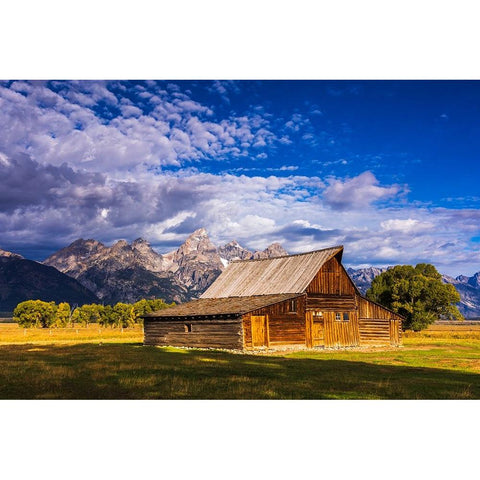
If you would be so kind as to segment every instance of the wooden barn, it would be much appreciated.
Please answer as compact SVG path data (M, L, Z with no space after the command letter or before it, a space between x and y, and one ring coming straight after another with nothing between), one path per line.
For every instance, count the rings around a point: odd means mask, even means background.
M306 253L265 259L233 261L199 299L150 314L144 317L144 345L180 346L237 349L267 348L288 345L296 345L309 347L342 347L376 345L399 345L401 341L401 316L363 297L350 278L342 264L343 246L339 246Z

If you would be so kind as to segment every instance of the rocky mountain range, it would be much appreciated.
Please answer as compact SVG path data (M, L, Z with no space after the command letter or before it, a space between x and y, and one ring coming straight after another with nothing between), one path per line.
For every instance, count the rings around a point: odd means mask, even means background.
M97 295L104 303L114 303L118 301L133 302L141 298L161 297L168 301L183 302L200 296L232 260L256 258L266 258L288 254L279 244L272 244L263 251L252 252L242 247L235 240L217 249L204 228L194 231L177 250L162 255L154 251L146 240L138 239L129 244L122 239L109 247L95 240L86 240L80 239L50 256L43 263L56 269L74 278Z
M460 275L455 278L446 275L442 275L442 282L453 284L461 296L461 302L457 305L460 311L465 318L480 318L480 272L476 272L473 276L469 277L464 275Z
M78 304L99 301L106 303L133 302L141 298L162 298L169 302L185 302L201 295L231 261L261 258L270 258L288 254L279 243L274 243L262 251L250 251L234 240L217 248L211 241L204 228L194 231L177 250L164 254L157 253L146 240L139 238L131 243L121 240L109 247L93 239L79 239L47 258L43 264L24 259L20 255L0 250L0 310L10 310L20 301L30 298L50 299ZM455 278L443 275L443 282L454 284L461 296L461 301L458 305L461 312L466 318L480 317L480 271L471 277L461 275ZM348 273L361 292L365 294L374 278L388 268L369 267L360 269L347 269Z
M387 268L367 267L368 268L357 269L347 268L347 272L361 293L365 295L366 291L369 289L374 278L382 273L387 270Z

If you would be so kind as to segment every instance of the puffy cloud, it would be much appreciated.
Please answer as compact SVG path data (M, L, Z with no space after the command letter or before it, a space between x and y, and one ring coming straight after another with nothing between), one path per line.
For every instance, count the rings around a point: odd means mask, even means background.
M367 171L355 177L343 181L339 179L332 179L322 195L328 205L337 210L357 209L366 207L376 201L391 198L400 193L403 189L398 185L394 185L387 187L379 186L379 182L371 171Z
M422 222L416 219L409 218L407 219L389 219L384 221L379 224L384 230L389 231L409 234L417 232L427 231L432 229L434 225L430 222Z
M139 163L146 167L153 167L173 165L180 166L205 158L221 160L229 156L247 156L253 148L256 156L263 149L280 140L271 130L268 115L259 113L216 119L211 108L195 101L173 84L162 90L154 84L148 93L141 85L131 87L126 97L126 86L117 82L22 82L4 83L0 88L0 126L2 133L0 140L0 151L10 155L21 151L40 163L79 165L81 163L90 163L88 168L109 173L137 168ZM136 96L138 100L135 104L130 100Z
M240 94L240 89L236 81L230 80L224 80L222 81L214 81L211 87L207 88L212 92L216 92L222 99L225 103L230 104L230 99L229 94L233 93L234 94Z
M137 117L141 115L143 113L141 109L133 105L127 105L129 104L125 105L122 105L120 108L122 113L124 117L128 117L132 116Z

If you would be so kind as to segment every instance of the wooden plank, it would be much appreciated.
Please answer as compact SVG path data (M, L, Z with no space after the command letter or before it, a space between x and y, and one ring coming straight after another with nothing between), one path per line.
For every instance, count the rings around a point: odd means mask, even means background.
M267 315L265 316L266 332L266 342L268 348L270 346L270 342L269 325L269 316Z
M309 293L316 293L342 295L354 295L356 291L351 280L346 272L342 267L339 261L335 256L325 263L308 286L306 291Z
M305 314L305 343L308 349L313 347L313 335L312 330L313 316L313 312L309 311L308 310Z
M252 347L265 346L267 345L266 338L266 333L265 322L266 316L255 316L251 315L252 337Z
M355 311L351 311L349 312L324 312L324 342L326 347L336 347L355 346L360 344L360 337L358 325L358 317ZM340 313L342 316L342 321L335 320L335 313ZM349 313L349 321L343 320L343 313Z
M348 311L356 309L356 301L354 295L323 295L317 293L313 294L308 294L307 297L306 309L339 311Z
M196 347L225 348L243 349L243 332L241 318L237 321L190 321L191 327L191 331L186 331L185 326L185 322L171 322L151 321L145 322L144 329L145 334L144 341L145 345L198 346Z

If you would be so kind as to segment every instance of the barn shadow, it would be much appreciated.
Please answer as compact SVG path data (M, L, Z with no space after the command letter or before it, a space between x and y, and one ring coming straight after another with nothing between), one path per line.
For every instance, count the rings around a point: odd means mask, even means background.
M438 368L423 368L400 365L388 365L369 363L364 361L326 358L297 358L276 356L242 355L217 351L184 350L150 347L144 347L140 344L87 343L72 345L0 345L0 361L3 366L0 372L0 398L111 399L375 399L480 399L480 378L478 374Z

